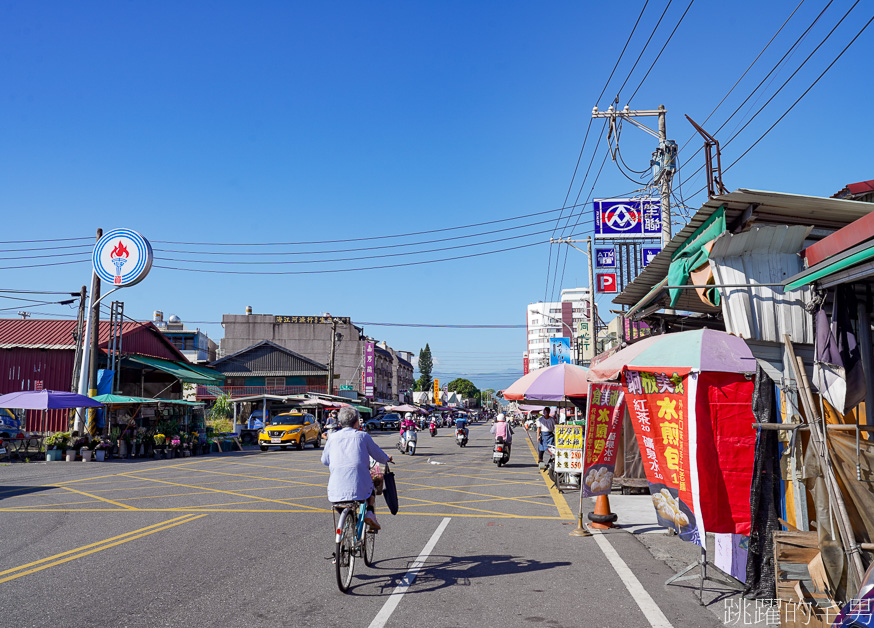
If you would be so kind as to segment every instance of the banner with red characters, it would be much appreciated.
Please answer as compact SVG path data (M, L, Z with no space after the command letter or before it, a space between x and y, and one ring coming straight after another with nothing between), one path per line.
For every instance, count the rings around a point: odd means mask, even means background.
M622 421L625 410L624 391L620 384L592 383L589 386L582 490L585 497L607 495L611 492L617 454L617 447L621 432Z
M701 544L704 536L696 513L700 513L700 504L695 447L696 441L695 400L697 376L686 371L676 372L648 372L628 370L624 373L627 406L643 459L644 467L659 524L667 528L673 528L683 540Z

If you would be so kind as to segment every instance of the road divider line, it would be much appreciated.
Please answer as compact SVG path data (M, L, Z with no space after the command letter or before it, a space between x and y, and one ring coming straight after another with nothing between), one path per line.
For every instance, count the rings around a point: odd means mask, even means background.
M0 577L9 574L38 565L93 548L99 548L92 551L47 565L5 578L0 579L0 583L41 570L48 567L104 549L172 527L179 524L205 516L185 515L171 520L155 524L130 532L84 546L0 572ZM110 545L104 544L115 541Z
M551 481L547 472L541 470L540 473L552 497L560 517L565 518L575 519L574 515L563 496ZM537 454L529 436L526 440L533 455L535 460L537 460Z
M655 602L618 553L601 531L592 530L596 542L620 578L633 599L652 628L674 628Z
M368 628L383 628L407 591L413 583L424 563L428 558L436 545L451 519L448 517L443 519L419 555L413 563L399 584L390 595L380 611L370 624Z

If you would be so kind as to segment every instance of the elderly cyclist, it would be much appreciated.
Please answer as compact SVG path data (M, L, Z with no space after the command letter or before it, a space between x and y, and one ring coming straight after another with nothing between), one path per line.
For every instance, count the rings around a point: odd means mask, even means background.
M330 476L327 488L328 499L332 502L366 501L365 523L372 529L379 530L380 526L375 517L375 492L370 470L370 458L382 464L393 461L391 457L378 447L367 432L359 431L360 417L358 410L351 407L344 407L339 412L338 421L340 429L328 439L321 457L322 464L329 467Z

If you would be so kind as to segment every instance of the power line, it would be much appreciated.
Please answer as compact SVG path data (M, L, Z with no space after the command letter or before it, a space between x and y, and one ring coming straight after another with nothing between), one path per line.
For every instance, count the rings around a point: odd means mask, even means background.
M48 239L24 240L0 241L0 244L13 244L36 243L55 242L70 241L93 240L93 237L77 237L73 238L62 238Z

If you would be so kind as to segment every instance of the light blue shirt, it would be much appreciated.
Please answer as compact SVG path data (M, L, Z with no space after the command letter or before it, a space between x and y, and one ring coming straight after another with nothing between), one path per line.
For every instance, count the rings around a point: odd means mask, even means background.
M378 447L369 434L350 428L342 428L329 437L326 443L321 458L322 464L330 468L330 476L327 489L328 499L332 502L340 502L367 499L374 490L369 468L371 458L380 463L388 463L389 456Z

